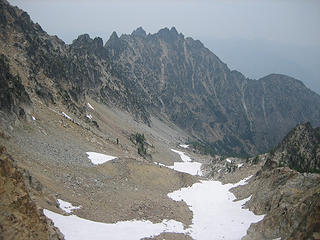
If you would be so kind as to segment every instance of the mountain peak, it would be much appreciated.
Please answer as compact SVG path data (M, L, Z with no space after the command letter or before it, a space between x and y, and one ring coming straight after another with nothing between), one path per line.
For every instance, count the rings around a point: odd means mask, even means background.
M117 31L113 31L113 32L110 37L109 40L109 41L112 40L118 40L119 38L116 32Z
M157 35L163 39L170 40L174 40L178 38L179 38L179 36L185 37L181 34L180 36L178 33L175 27L173 27L169 30L170 29L166 27L164 28L159 30L157 34L155 35Z
M77 39L73 40L72 45L73 47L77 47L90 46L91 48L93 47L95 49L99 49L103 47L103 42L102 38L98 37L93 38L95 39L90 38L89 34L81 34L83 35L79 35Z
M73 40L72 44L74 45L75 44L81 44L91 42L92 40L89 35L90 34L81 34L83 35L79 35L77 39Z
M175 27L173 26L172 28L171 26L170 33L177 35L178 35L178 33Z
M160 29L158 32L158 34L162 35L163 34L168 34L169 33L169 29L167 27Z
M133 31L131 35L133 36L146 37L146 33L144 29L142 27L138 27L137 29Z
M98 37L95 37L93 41L94 45L98 48L104 47L103 46L103 42L102 38Z

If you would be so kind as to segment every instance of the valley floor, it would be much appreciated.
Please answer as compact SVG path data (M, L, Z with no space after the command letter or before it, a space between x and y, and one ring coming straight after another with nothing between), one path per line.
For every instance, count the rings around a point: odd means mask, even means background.
M159 234L184 234L195 239L239 239L246 235L246 231L252 222L260 221L265 216L256 216L247 209L242 208L244 204L248 199L234 202L235 198L233 194L229 192L230 188L245 184L249 177L236 184L226 184L224 186L221 182L204 180L194 184L190 187L184 188L168 194L169 197L176 201L185 201L193 213L192 224L184 229L183 223L172 220L164 220L160 223L153 223L149 221L128 221L118 222L114 224L104 224L83 219L74 215L68 216L64 216L45 209L46 216L52 219L56 225L68 240L85 239L91 238L96 240L105 239L106 234L111 240L132 239L140 239L144 237L152 237ZM187 164L186 168L182 168L181 165L177 166L178 171L183 169L188 172L191 159L186 156L183 152L173 150L174 152L179 153L183 161L181 164ZM82 207L74 207L75 210ZM107 155L105 159L110 159ZM70 211L68 207L65 211Z

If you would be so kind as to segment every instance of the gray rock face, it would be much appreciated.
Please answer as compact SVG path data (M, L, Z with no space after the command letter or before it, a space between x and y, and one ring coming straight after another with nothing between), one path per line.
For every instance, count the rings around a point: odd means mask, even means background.
M320 97L308 89L299 81L284 75L272 74L259 80L249 80L237 71L232 71L200 42L183 36L174 29L163 28L158 33L140 36L135 33L130 35L123 35L119 38L111 37L106 46L111 56L112 64L117 71L113 72L127 85L131 84L139 102L150 111L164 114L183 129L208 143L217 153L230 154L250 154L267 151L276 143L293 127L298 123L310 120L314 124L319 125L320 108L312 102L320 103Z
M273 166L287 166L300 172L320 172L320 127L313 129L310 123L298 125L292 130L291 130L281 143L275 148L269 156L265 165L264 168L268 169Z
M320 213L320 191L319 186L320 182L320 178L319 174L303 174L285 167L282 167L260 172L251 181L248 185L244 186L240 189L235 189L235 194L239 197L244 197L243 192L247 196L253 195L246 205L257 214L266 214L263 220L255 224L251 225L247 232L247 236L243 238L244 240L255 239L273 239L281 237L281 239L319 239L315 237L320 233L319 229L320 223L319 219Z
M6 1L1 0L0 19L0 52L7 57L10 63L15 66L15 73L20 76L28 94L35 94L47 104L63 103L72 113L84 116L84 101L86 94L101 102L129 111L138 119L150 125L150 114L160 115L165 118L169 119L217 153L231 155L250 155L266 151L275 145L297 123L309 121L316 126L320 125L320 96L309 90L299 81L284 75L273 74L259 80L249 80L237 71L232 71L216 56L206 48L200 41L185 37L174 28L165 28L154 34L146 34L142 28L138 28L130 35L119 36L114 32L104 46L101 38L92 39L86 34L80 36L70 45L66 45L56 37L48 36L38 24L34 24L26 13L9 5Z
M281 237L281 239L318 239L320 232L320 174L306 172L319 172L319 153L320 141L319 128L313 129L310 123L298 125L292 130L287 135L277 147L269 153L259 157L262 167L251 180L249 184L232 190L240 198L249 197L251 194L251 199L245 205L256 214L267 214L261 222L251 225L248 231L248 235L243 239L273 239Z

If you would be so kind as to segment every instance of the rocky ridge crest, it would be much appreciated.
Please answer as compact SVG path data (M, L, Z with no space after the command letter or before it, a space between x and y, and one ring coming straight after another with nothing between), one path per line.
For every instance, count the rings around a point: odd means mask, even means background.
M265 167L266 168L274 166L287 166L300 172L320 172L320 128L312 128L311 123L306 123L297 125L294 129L290 131L287 135L276 148L272 151L267 160Z

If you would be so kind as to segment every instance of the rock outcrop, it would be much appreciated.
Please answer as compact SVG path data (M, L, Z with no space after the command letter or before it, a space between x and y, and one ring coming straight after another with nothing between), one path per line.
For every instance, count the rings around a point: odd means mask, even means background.
M320 174L303 174L285 167L279 167L274 169L260 172L255 176L248 185L244 186L239 189L235 189L234 192L238 197L248 197L252 195L250 200L246 205L256 214L266 214L263 220L255 224L251 225L247 232L247 236L242 239L275 239L281 237L281 239L319 239L320 229Z
M35 203L31 199L23 177L23 171L17 167L10 155L7 154L5 148L1 146L0 153L0 239L35 239L33 240L44 239L53 240L64 239L58 229L53 226L52 222L45 217L41 209L38 209Z
M310 123L297 125L293 130L291 130L288 134L277 147L273 150L269 156L265 165L265 168L276 166L287 166L300 172L315 172L320 173L320 127L313 129Z
M281 239L320 239L320 174L316 173L305 173L307 172L319 172L319 128L313 129L309 123L297 125L282 141L273 151L257 158L263 166L261 168L250 181L248 184L232 190L238 198L252 197L245 205L256 214L267 214L261 222L251 225L248 231L248 235L243 239L273 239L281 237Z

